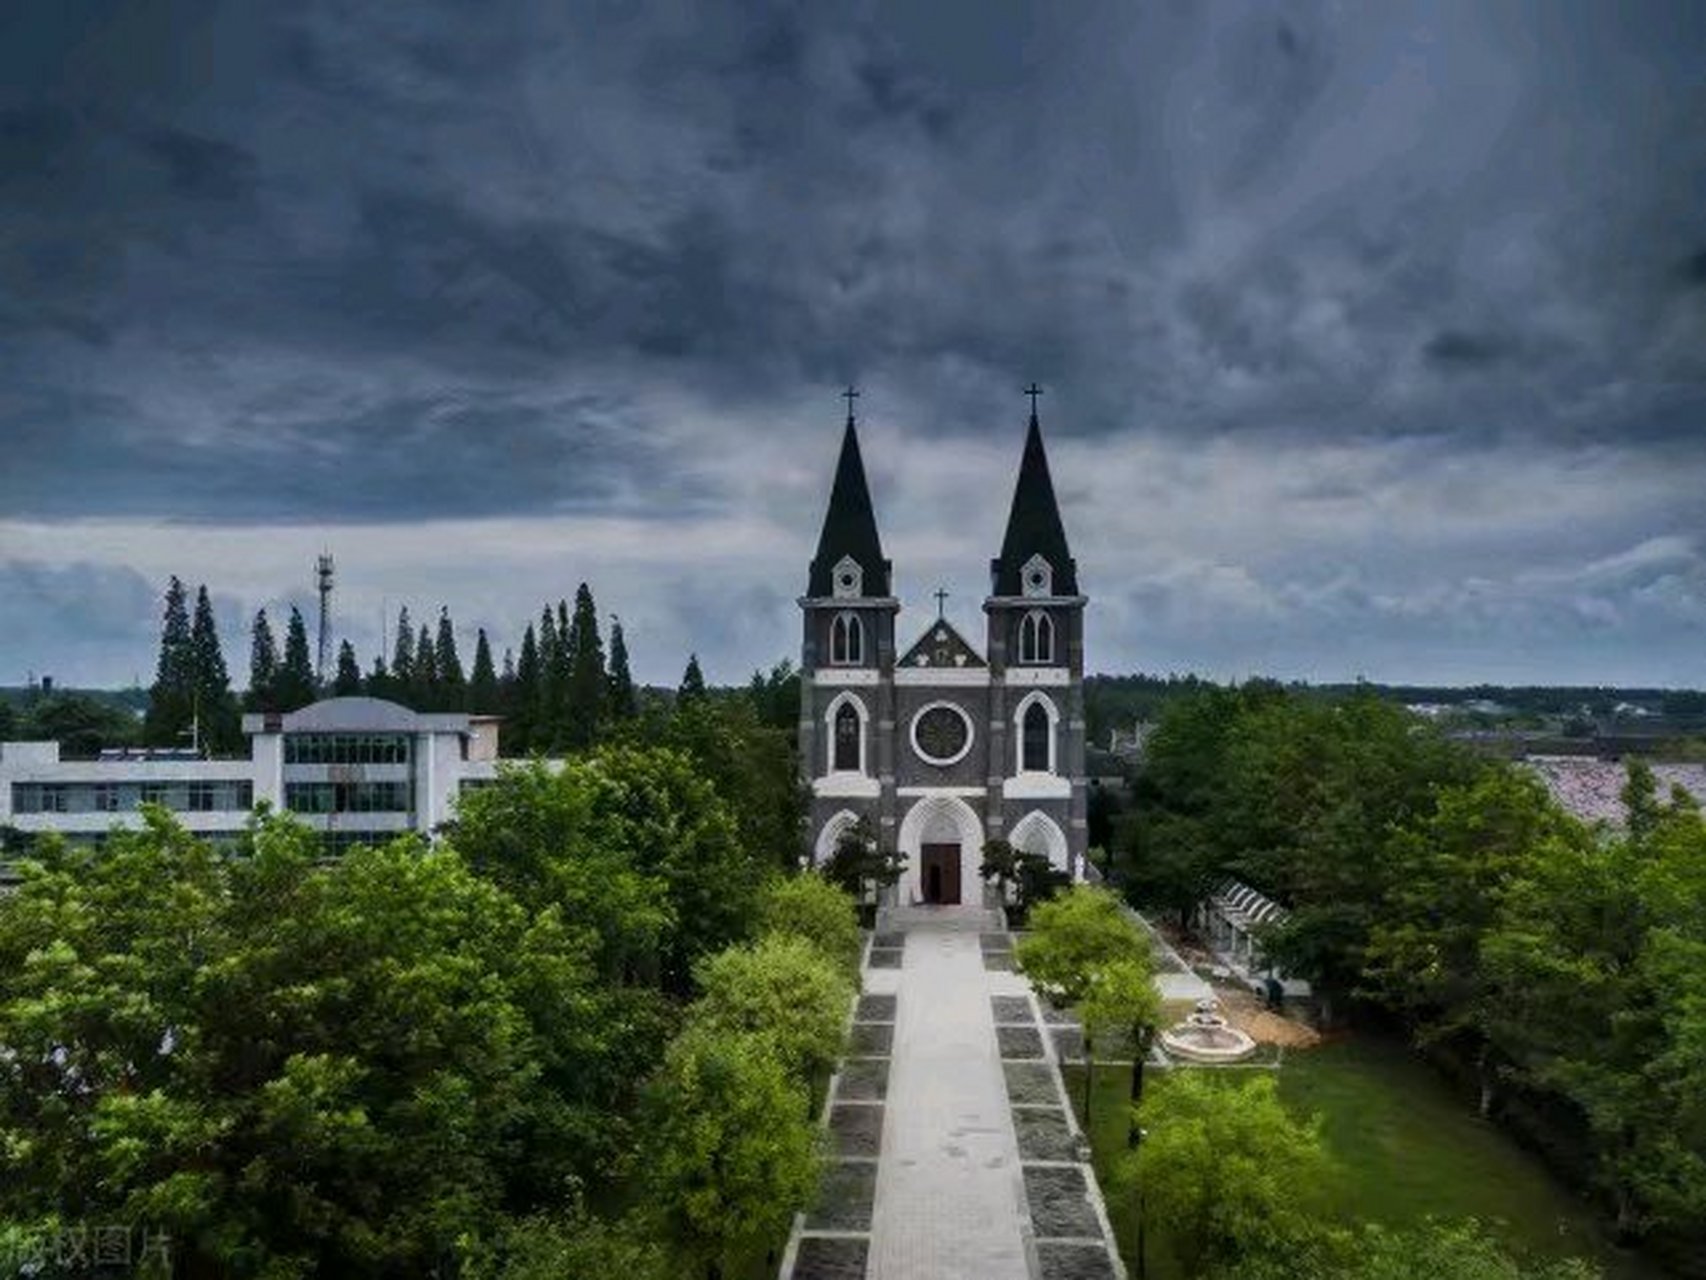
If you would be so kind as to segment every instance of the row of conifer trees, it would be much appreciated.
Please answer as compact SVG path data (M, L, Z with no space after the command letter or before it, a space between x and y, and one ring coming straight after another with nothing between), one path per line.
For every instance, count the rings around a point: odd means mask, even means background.
M441 607L436 628L415 627L406 606L400 609L390 657L379 655L364 675L351 642L340 643L334 670L324 682L317 678L304 619L299 608L291 607L281 653L267 610L258 610L251 626L250 676L240 709L258 712L288 712L325 696L367 695L399 702L418 711L459 711L503 716L505 752L584 750L595 744L608 728L637 716L639 704L621 621L612 619L607 653L590 587L580 584L571 613L566 599L543 607L537 625L527 625L517 654L506 647L500 669L484 627L477 630L472 666L464 670L449 609ZM158 668L144 725L144 742L157 746L199 745L216 753L240 750L239 698L233 693L206 587L198 587L192 622L185 585L175 575L168 584ZM690 658L679 692L688 698L705 692L696 656Z

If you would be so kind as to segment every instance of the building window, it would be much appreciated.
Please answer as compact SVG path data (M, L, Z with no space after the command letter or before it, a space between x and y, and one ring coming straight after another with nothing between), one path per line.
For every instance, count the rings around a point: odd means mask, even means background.
M861 772L861 719L857 710L851 702L844 702L836 712L834 720L833 770L837 772Z
M1054 660L1054 627L1051 617L1040 611L1031 611L1021 621L1019 635L1019 661L1024 664L1051 664Z
M409 738L405 735L379 734L289 734L284 739L284 756L286 764L388 764L409 763Z
M120 801L119 788L112 784L99 784L93 789L94 809L101 812L116 812L120 807Z
M212 812L216 809L214 784L210 782L191 782L188 787L187 810L193 812Z
M166 803L166 786L162 783L142 783L139 790L139 803L162 805Z
M1042 702L1037 700L1029 706L1023 716L1021 737L1022 743L1021 772L1051 772L1050 752L1052 731L1050 718Z
M831 643L831 662L835 665L857 665L863 663L863 625L858 616L852 613L841 613L836 616L832 624Z
M285 783L285 806L292 812L315 814L340 813L406 813L410 811L408 783L382 782L331 783Z

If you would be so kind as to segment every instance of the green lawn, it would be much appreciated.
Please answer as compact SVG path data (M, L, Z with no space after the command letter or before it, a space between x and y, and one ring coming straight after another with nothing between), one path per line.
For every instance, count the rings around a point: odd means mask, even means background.
M1584 1255L1598 1260L1611 1280L1645 1280L1663 1275L1656 1267L1610 1246L1590 1206L1571 1195L1540 1162L1491 1125L1479 1121L1424 1064L1396 1044L1360 1039L1287 1054L1280 1075L1281 1097L1301 1114L1321 1114L1329 1147L1344 1171L1334 1192L1336 1217L1346 1223L1372 1219L1397 1226L1431 1216L1497 1221L1509 1246L1526 1256ZM1125 1103L1130 1074L1127 1068L1097 1067L1093 1105L1095 1161L1124 1257L1135 1275L1136 1220L1132 1206L1121 1203L1108 1177L1114 1158L1125 1150ZM1151 1239L1149 1275L1155 1280L1171 1277L1163 1249ZM1082 1067L1063 1068L1075 1107L1081 1111ZM1151 1087L1165 1089L1165 1072L1150 1072ZM1248 1077L1247 1071L1221 1071L1228 1082Z

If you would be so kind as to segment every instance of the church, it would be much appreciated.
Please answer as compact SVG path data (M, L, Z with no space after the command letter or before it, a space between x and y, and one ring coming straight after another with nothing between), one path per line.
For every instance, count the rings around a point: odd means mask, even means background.
M810 855L817 864L829 858L843 830L865 817L883 845L900 851L907 863L894 895L899 904L982 902L982 847L1000 837L1082 879L1088 837L1082 676L1084 605L1051 479L1032 387L1032 408L1001 552L991 561L982 651L938 614L903 650L895 631L902 602L893 593L892 565L883 553L851 404L824 523L803 597L801 769L810 792Z

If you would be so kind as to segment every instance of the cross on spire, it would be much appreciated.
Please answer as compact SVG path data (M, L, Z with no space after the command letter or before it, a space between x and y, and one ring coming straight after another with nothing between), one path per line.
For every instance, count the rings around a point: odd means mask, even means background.
M1037 415L1037 399L1043 392L1042 388L1033 381L1031 385L1025 389L1023 393L1029 396L1031 400L1031 414L1033 418Z
M854 401L860 394L854 385L849 385L845 391L841 393L842 397L847 400L848 406L848 418L850 422L853 419L854 413Z
M944 588L939 587L934 594L938 604L938 616L941 621L945 616L945 601L948 597L950 593Z

